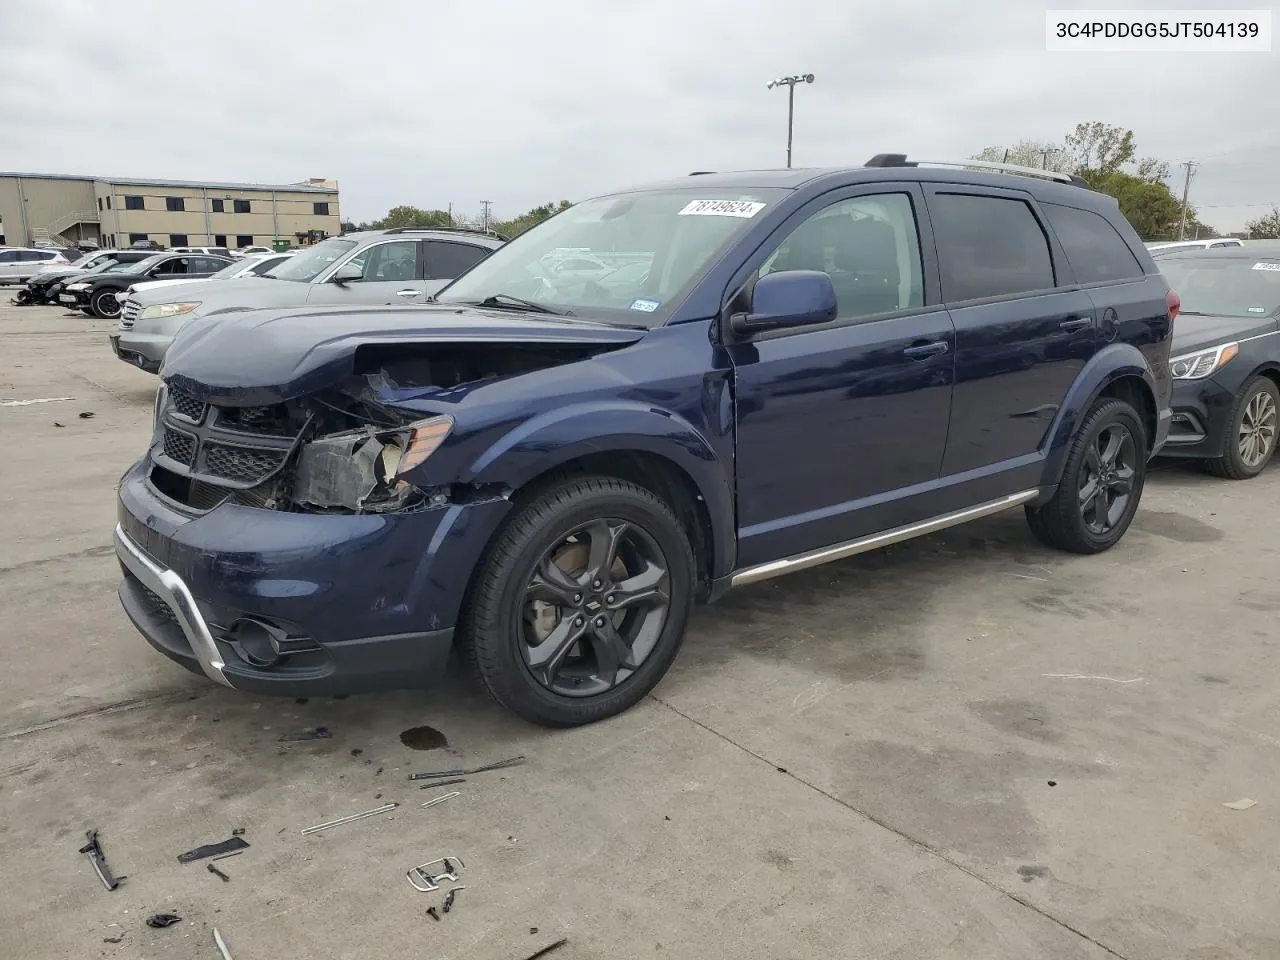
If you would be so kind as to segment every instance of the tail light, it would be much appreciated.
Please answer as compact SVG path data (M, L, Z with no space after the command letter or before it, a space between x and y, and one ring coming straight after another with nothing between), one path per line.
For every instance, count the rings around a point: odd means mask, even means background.
M1170 322L1173 323L1180 310L1180 299L1178 295L1174 290L1170 289L1166 297L1166 308Z

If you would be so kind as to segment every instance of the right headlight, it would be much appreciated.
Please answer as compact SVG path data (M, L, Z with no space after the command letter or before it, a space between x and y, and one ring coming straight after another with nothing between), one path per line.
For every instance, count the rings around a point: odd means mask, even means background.
M1172 358L1168 361L1171 375L1175 380L1197 380L1207 378L1223 366L1238 354L1238 343L1230 342L1218 346Z
M87 282L78 282L69 285L64 288L68 291L80 291L88 289L91 284Z
M178 302L152 305L144 308L138 319L144 320L165 318L182 315L192 311L202 304L199 300L194 302Z

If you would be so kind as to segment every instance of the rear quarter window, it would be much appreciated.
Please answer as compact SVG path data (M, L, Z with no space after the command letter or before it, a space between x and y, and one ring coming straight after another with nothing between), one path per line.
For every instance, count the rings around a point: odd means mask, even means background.
M1053 231L1058 239L1079 283L1089 283L1135 279L1141 279L1144 275L1143 268L1125 241L1105 217L1091 211L1046 202L1042 207Z

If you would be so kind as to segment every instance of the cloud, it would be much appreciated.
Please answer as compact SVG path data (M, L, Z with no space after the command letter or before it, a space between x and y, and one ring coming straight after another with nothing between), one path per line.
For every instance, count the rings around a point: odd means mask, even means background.
M476 212L484 199L504 218L548 200L575 199L635 182L701 169L757 168L785 163L786 90L766 90L765 81L783 73L814 72L817 82L796 90L795 164L858 164L877 151L900 151L927 158L962 158L986 146L1031 138L1058 140L1078 122L1100 120L1134 129L1141 155L1202 160L1191 194L1209 222L1233 228L1277 197L1274 148L1266 149L1280 112L1260 91L1275 67L1271 55L1051 54L1044 51L1044 7L1021 0L929 0L874 7L831 0L614 0L610 2L477 0L270 3L224 0L213 6L137 0L122 5L77 0L6 0L0 50L0 155L9 169L90 174L285 182L316 175L340 179L344 217L370 220L398 202Z

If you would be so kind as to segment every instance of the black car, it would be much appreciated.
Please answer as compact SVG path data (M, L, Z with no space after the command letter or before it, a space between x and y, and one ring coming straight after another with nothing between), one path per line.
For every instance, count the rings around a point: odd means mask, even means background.
M107 319L118 318L121 312L123 295L130 285L151 280L172 279L204 279L235 262L232 258L209 255L179 254L156 254L138 262L132 270L125 272L106 272L89 276L66 285L58 298L60 303L80 309L89 315Z
M65 272L43 272L28 280L26 286L19 291L14 302L20 305L29 304L57 303L59 296L67 285L109 271L131 271L132 265L152 256L144 251L110 251L100 257L94 254L94 263L88 268L82 270L70 269ZM91 259L87 254L85 260Z
M1200 459L1211 473L1229 479L1249 479L1259 474L1275 452L1280 411L1280 270L1280 243L1255 243L1240 247L1179 251L1156 258L1156 262L1182 302L1174 329L1170 371L1174 381L1172 426L1164 456Z

